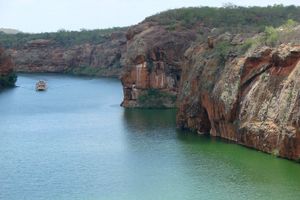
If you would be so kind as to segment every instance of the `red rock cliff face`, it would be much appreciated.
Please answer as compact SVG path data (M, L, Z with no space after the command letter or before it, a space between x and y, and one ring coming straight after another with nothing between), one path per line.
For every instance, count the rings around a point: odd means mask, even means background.
M261 45L250 49L244 53L228 51L226 56L220 56L224 50L220 49L221 44L227 44L238 50L249 36L244 37L239 34L233 35L229 33L214 35L207 40L209 33L203 36L201 42L195 42L196 35L193 30L178 32L170 32L160 26L148 22L137 25L128 31L127 38L127 52L124 56L123 61L125 68L122 78L122 82L124 90L124 100L122 105L126 107L149 107L144 99L161 99L150 103L151 107L171 107L176 104L165 99L151 96L148 91L154 89L160 92L172 93L177 96L176 106L178 107L177 124L179 128L194 130L201 134L205 133L230 140L249 147L279 156L295 160L300 160L300 61L300 47L296 45L284 44L273 48Z
M287 158L297 160L300 158L300 137L299 133L300 107L300 81L299 77L300 73L300 46L282 45L275 48L266 47L257 49L246 56L237 57L228 59L225 66L221 67L211 56L208 60L205 56L207 49L204 44L194 48L190 49L189 55L189 59L183 71L181 85L179 92L179 111L177 117L177 123L180 128L186 128L194 130L200 133L209 133L213 136L225 138L246 146Z
M163 27L151 22L146 22L133 27L127 32L127 50L122 61L125 68L121 78L124 89L124 100L122 105L126 107L174 107L180 79L181 69L181 64L185 50L189 47L190 43L195 40L196 34L192 31L186 31L170 32Z
M5 87L12 86L13 86L16 80L15 81L15 77L11 76L14 74L14 65L10 57L4 50L5 49L0 48L0 89Z
M57 44L53 41L44 39L33 40L23 47L16 49L12 49L9 51L15 63L17 72L48 72L67 73L87 75L106 76L119 76L121 71L120 59L122 53L125 49L126 41L125 32L117 32L110 35L112 36L102 43L97 45L85 44L68 47L64 47Z

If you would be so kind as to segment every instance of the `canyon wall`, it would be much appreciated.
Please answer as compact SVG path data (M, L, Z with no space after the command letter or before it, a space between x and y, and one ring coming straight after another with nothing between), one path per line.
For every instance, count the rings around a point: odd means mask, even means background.
M176 98L178 91L181 72L181 66L184 56L185 51L196 38L196 32L188 30L169 31L156 23L146 22L130 28L127 34L127 50L124 55L122 61L124 68L121 78L124 90L124 100L122 105L126 107L175 107Z
M207 47L201 45L191 49L189 62L184 66L178 100L179 104L179 110L177 116L177 123L179 128L190 129L196 131L200 134L204 133L234 141L240 144L279 156L297 160L300 158L300 134L299 130L300 126L299 122L300 118L300 78L300 46L284 45L274 48L265 47L256 49L245 56L235 57L229 58L226 62L225 66L221 66L216 59L211 58L207 59L204 55Z
M16 76L14 73L14 65L10 57L4 50L5 49L0 48L0 89L7 87L13 87L16 81Z
M8 51L15 63L17 73L18 72L46 72L65 73L79 75L106 76L119 76L121 71L120 59L123 51L125 50L126 41L125 32L115 32L103 42L99 44L92 44L86 43L79 45L74 45L69 47L63 46L52 40L46 39L38 39L27 42L25 45L18 48L10 49Z
M227 139L248 147L253 148L282 157L296 160L300 159L300 52L300 46L282 40L281 44L271 47L260 42L264 39L260 34L234 34L218 32L214 29L206 29L202 27L203 31L200 36L196 34L195 29L175 31L168 31L165 26L160 26L154 23L146 22L130 28L127 34L127 51L122 61L124 71L121 78L124 90L124 100L122 104L125 107L178 107L177 124L179 128L192 130L202 134L206 134ZM260 41L259 45L248 45L249 40L254 41ZM299 35L299 28L292 35Z
M292 20L288 20L285 25L276 30L269 25L277 26L292 16L299 17L297 9L286 8L283 15L278 13L279 8L275 6L267 8L272 10L272 16L262 8L250 8L251 12L243 12L249 8L192 8L178 9L153 16L134 26L113 33L98 44L84 43L77 45L66 46L49 39L42 38L30 41L24 45L7 51L12 57L18 72L51 72L99 76L120 76L122 82L124 97L122 106L130 108L178 108L177 119L177 124L179 128L192 130L201 134L206 134L227 139L246 146L279 156L295 160L300 160L300 96L299 92L300 84L300 27L293 27L297 23Z

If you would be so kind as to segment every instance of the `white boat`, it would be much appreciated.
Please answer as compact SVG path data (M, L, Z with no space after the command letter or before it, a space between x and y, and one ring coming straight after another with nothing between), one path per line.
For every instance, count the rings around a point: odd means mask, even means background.
M47 88L47 83L45 81L41 80L39 80L36 84L36 91L45 91Z

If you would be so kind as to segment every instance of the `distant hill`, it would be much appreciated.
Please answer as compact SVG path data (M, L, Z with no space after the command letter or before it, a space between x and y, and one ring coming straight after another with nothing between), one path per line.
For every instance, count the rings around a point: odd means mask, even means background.
M0 28L0 32L3 32L7 34L14 34L21 33L21 31L15 29L5 28Z
M35 33L35 34L20 32L17 34L7 34L0 31L0 45L4 48L11 48L22 47L27 43L33 40L42 39L51 40L59 45L67 47L77 45L88 43L91 44L98 44L102 43L106 41L111 37L112 33L122 32L126 32L128 28L126 27L120 28L116 27L114 28L102 29L88 30L74 31L60 30L57 32Z
M289 18L300 23L300 6L289 6L277 5L265 7L241 7L233 5L219 8L213 7L191 7L168 10L146 18L145 22L155 22L167 26L169 30L176 30L177 25L183 26L189 29L199 25L211 28L220 28L224 31L237 32L255 32L253 33L264 31L265 27L268 26L278 27L285 23Z

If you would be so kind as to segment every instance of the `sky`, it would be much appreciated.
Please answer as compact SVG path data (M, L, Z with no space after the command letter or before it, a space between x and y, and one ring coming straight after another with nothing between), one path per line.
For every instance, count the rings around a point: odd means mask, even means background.
M133 25L141 22L144 18L165 10L176 8L196 6L213 6L218 7L222 6L226 3L230 2L236 5L245 6L263 6L276 4L293 5L300 5L300 0L241 0L237 1L233 0L229 1L223 0L0 0L0 28L11 28L20 30L24 32L36 33L39 32L53 32L60 29L73 30L79 30L83 28L88 29L98 29L125 26Z

